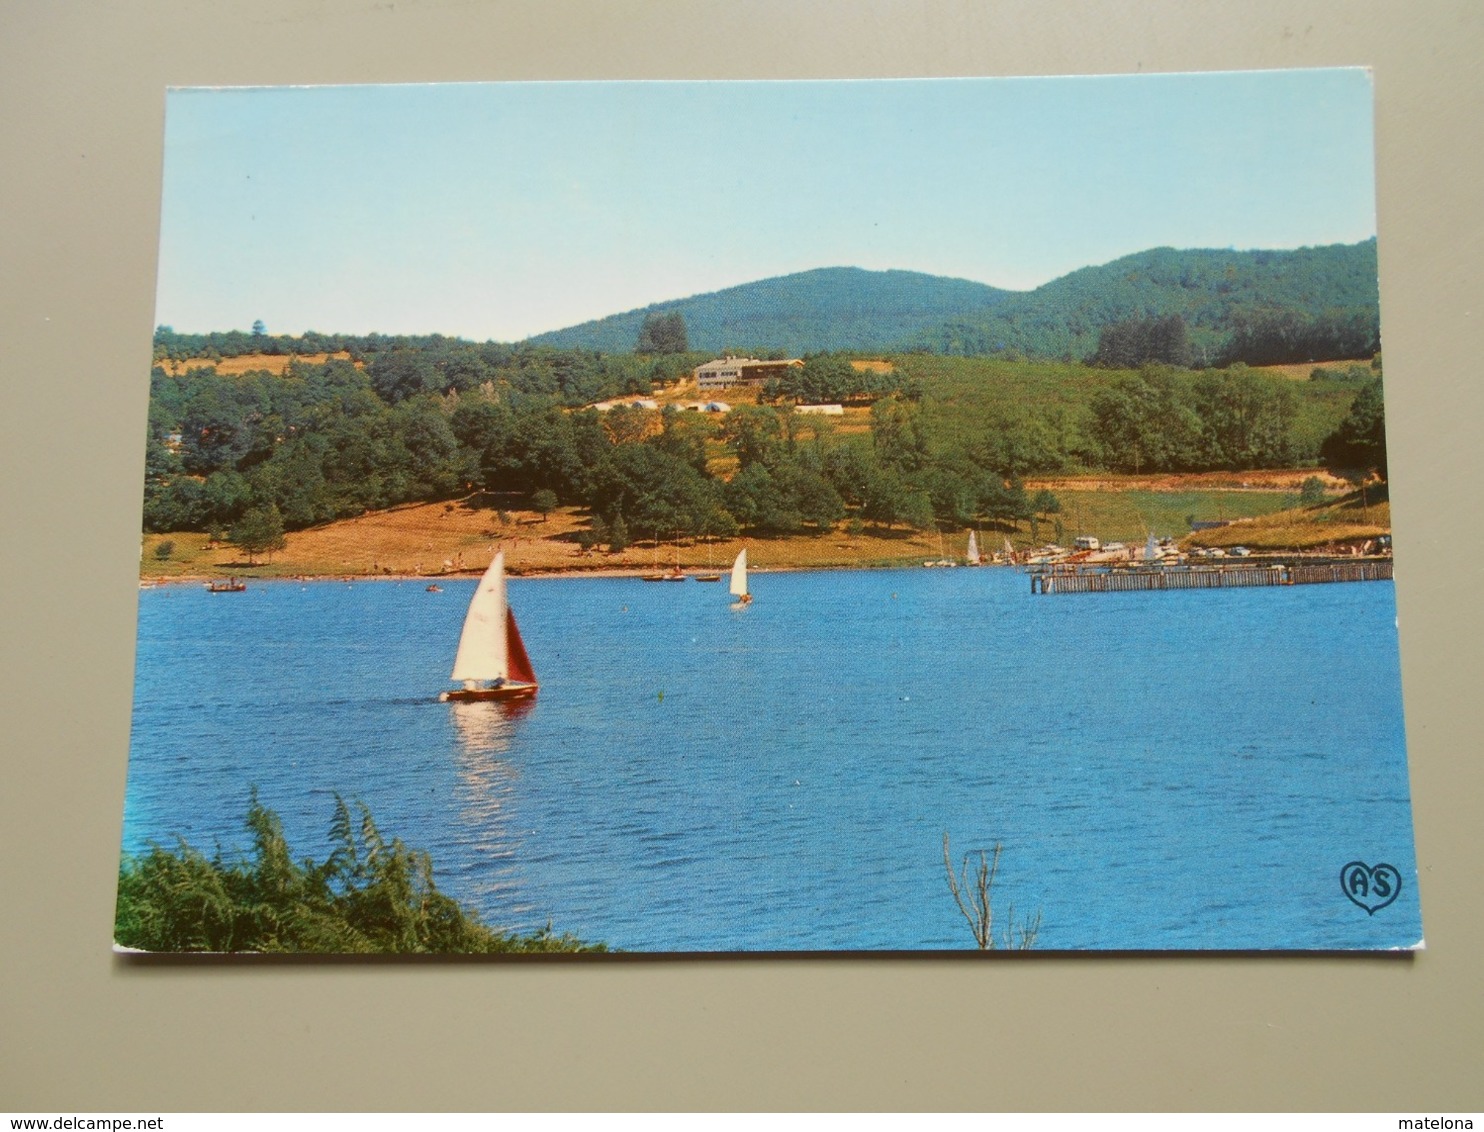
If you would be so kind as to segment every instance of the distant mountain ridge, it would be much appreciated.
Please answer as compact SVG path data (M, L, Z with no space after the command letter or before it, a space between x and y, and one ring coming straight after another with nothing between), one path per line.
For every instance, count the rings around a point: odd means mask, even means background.
M701 350L760 350L799 354L839 350L871 351L895 346L951 317L974 317L993 308L1013 292L965 280L901 270L874 271L853 267L829 267L766 279L688 298L656 304L532 337L530 343L615 353L632 351L646 314L677 310L684 316L691 348Z
M1379 324L1377 245L1374 238L1355 244L1272 251L1156 248L1070 273L981 314L953 316L905 344L934 353L974 355L1016 352L1030 356L1083 358L1096 348L1100 328L1126 319L1182 316L1189 328L1192 345L1213 360L1229 336L1245 324L1280 313L1300 319L1360 320Z
M1189 327L1192 346L1212 358L1238 326L1278 312L1298 319L1347 318L1379 322L1376 241L1372 238L1356 244L1282 250L1152 249L1075 271L1028 292L1009 291L977 282L908 271L831 267L766 279L714 292L656 304L529 338L529 343L619 353L632 351L647 313L677 311L684 315L691 349L709 352L779 352L794 356L836 350L867 352L919 351L967 355L1020 354L1031 357L1086 357L1096 348L1100 327L1123 320L1181 315Z

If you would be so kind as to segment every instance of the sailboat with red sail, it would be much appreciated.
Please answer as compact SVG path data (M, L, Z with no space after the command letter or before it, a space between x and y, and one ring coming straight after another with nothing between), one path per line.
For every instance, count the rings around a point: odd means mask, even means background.
M508 605L504 567L504 553L500 550L479 582L466 615L450 679L461 682L462 688L443 692L439 697L441 701L527 700L537 694L538 684L513 614Z

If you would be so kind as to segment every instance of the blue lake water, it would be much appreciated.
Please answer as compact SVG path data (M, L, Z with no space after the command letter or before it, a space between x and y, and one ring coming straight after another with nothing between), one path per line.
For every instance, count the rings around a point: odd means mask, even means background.
M542 688L530 710L438 703L473 582L450 582L436 595L417 582L261 582L234 596L178 584L141 591L134 719L124 830L126 851L182 838L206 852L247 848L243 819L251 788L282 817L296 857L325 855L335 793L367 804L383 832L431 853L439 886L501 929L554 928L625 949L652 951L959 949L973 944L945 881L941 839L950 833L954 855L1002 844L996 923L1040 911L1039 949L1379 948L1411 946L1421 939L1391 582L1104 595L1031 596L1026 576L1008 569L754 574L752 606L735 609L721 584L653 584L631 579L511 579L510 597ZM1343 896L1339 870L1349 861L1393 864L1405 880L1399 900L1371 914Z

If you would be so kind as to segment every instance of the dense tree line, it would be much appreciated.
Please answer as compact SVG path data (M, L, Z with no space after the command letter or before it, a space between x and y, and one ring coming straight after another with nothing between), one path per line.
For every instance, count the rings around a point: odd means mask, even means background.
M1376 471L1384 480L1388 475L1385 433L1385 420L1381 378L1377 376L1362 387L1341 424L1321 445L1320 456L1330 468L1361 472Z
M1314 315L1289 310L1247 312L1233 319L1233 331L1218 358L1218 364L1276 365L1328 360L1369 359L1380 350L1378 317L1372 312L1330 312Z
M260 372L228 378L207 367L172 376L157 366L152 376L144 515L146 530L208 530L271 554L284 532L406 502L459 498L480 491L520 496L543 514L559 504L587 508L594 515L593 537L611 545L635 539L825 532L853 511L860 520L889 528L1024 519L1030 506L988 446L973 453L930 445L917 402L895 394L875 402L870 437L836 438L829 418L797 414L790 405L740 405L723 418L674 410L571 408L568 402L587 373L610 383L623 373L644 374L629 358L616 368L580 352L544 351L489 380L467 351L440 348L423 353L404 348L376 354L364 368L343 359L291 364L281 376ZM845 375L858 385L860 375L844 360L832 357L803 369ZM724 478L711 470L717 456L736 468Z
M1194 377L1154 366L1120 378L1092 398L1090 435L1100 448L1103 467L1123 472L1241 470L1292 465L1297 456L1292 437L1297 408L1293 391L1287 382L1237 366L1225 371L1209 371Z
M635 347L635 352L641 354L683 354L689 350L686 324L683 314L678 311L652 312L646 316L640 330Z
M1117 373L1066 365L1053 376L1002 367L976 381L1050 381L1035 396L1001 399L978 411L939 376L924 386L908 358L893 376L858 370L843 355L815 354L772 389L777 404L740 405L727 415L617 408L604 414L582 405L612 393L642 391L681 372L688 356L603 356L580 350L482 345L430 338L423 350L404 344L371 352L363 366L335 356L319 363L296 358L282 372L226 376L209 368L152 372L144 519L148 531L209 530L271 555L284 532L403 503L498 493L544 514L561 505L587 509L594 519L588 541L614 545L639 539L823 532L846 518L887 528L1021 523L1054 514L1055 500L1027 498L1020 477L1082 471L1189 471L1286 466L1319 456L1317 440L1294 441L1300 406L1293 383L1237 366L1198 372L1151 364ZM1350 417L1324 445L1327 463L1385 468L1379 381L1358 389ZM832 418L797 413L795 401L845 400L873 396L869 435L837 431ZM1146 324L1143 341L1179 345L1178 327Z
M1103 327L1099 335L1098 348L1088 361L1090 365L1122 369L1137 368L1154 363L1183 367L1190 366L1192 352L1184 319L1177 314L1161 318L1125 320Z
M768 380L761 391L760 399L770 403L790 402L798 404L873 402L886 395L900 393L918 400L922 392L898 372L855 367L847 355L836 353L812 354L803 360L803 365L791 367L783 376Z
M470 391L490 382L506 385L520 392L548 394L574 406L621 394L647 393L657 384L672 382L687 373L706 356L681 353L662 356L616 354L524 344L478 343L442 336L329 335L311 331L299 336L274 336L233 331L183 335L162 325L154 333L154 363L170 374L179 371L181 362L221 360L254 355L298 359L307 355L342 354L372 375L377 394L392 402L423 392Z

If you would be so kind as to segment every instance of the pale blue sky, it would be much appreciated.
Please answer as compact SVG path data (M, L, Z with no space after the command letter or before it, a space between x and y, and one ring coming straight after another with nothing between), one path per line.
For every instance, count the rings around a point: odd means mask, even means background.
M174 90L168 94L157 321L183 331L246 329L260 317L271 332L435 333L508 341L638 307L813 267L923 270L1021 290L1149 246L1275 248L1355 242L1375 234L1371 82L1363 69L1189 75L835 82L555 83Z

